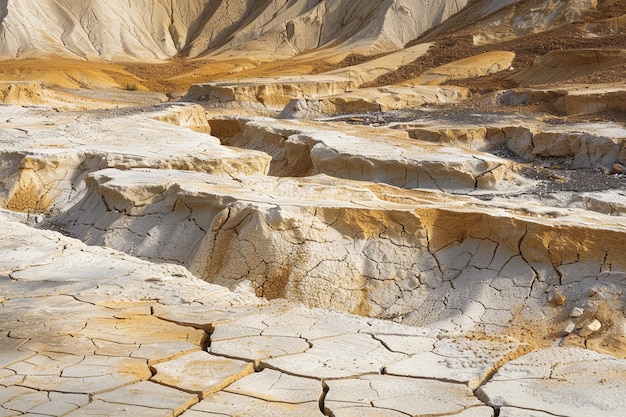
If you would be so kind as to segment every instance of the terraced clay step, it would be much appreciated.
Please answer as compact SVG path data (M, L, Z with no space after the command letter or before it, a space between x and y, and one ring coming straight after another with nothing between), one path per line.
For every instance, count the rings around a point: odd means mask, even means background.
M407 133L396 129L374 128L327 122L319 123L296 120L278 120L266 118L236 119L209 120L213 134L219 137L225 145L248 149L262 150L272 156L269 174L281 176L300 176L324 174L340 178L384 183L405 188L425 188L464 193L476 190L520 190L532 186L532 182L516 173L518 165L509 160L478 151L466 150L409 138Z
M626 273L623 255L626 229L625 218L574 209L560 209L518 202L488 202L436 192L411 190L320 176L302 179L267 177L243 177L237 180L197 173L162 170L138 170L122 171L110 169L87 176L89 191L81 203L48 223L91 244L112 247L146 259L183 264L201 278L233 289L238 288L268 298L286 298L315 307L330 308L374 317L391 318L413 324L435 323L450 328L478 328L497 333L518 320L558 315L563 307L554 308L557 295L565 297L567 307L604 302L619 306Z
M80 199L84 188L84 175L110 166L121 169L138 168L162 168L194 170L228 176L266 173L269 166L269 156L260 152L228 148L221 145L218 139L202 132L210 131L204 112L199 106L178 104L137 109L122 109L108 112L100 111L81 113L58 113L47 110L36 111L18 107L3 107L3 120L0 124L0 200L2 207L23 212L57 213Z
M492 417L498 409L501 415L549 415L571 409L571 415L620 416L624 406L621 396L625 360L579 348L554 347L530 352L532 346L506 337L477 338L434 328L419 328L327 310L311 309L281 301L269 302L241 295L196 279L181 267L148 263L110 249L90 247L58 233L33 229L0 216L0 329L0 411L5 415L135 415L181 416L190 417L257 415L315 416L340 415L433 416Z

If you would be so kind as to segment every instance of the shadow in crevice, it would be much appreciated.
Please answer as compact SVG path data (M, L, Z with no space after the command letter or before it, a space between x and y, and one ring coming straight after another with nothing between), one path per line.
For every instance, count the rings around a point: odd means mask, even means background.
M202 11L189 25L184 47L181 51L181 55L188 56L196 49L195 54L203 55L210 51L218 49L230 41L236 32L252 22L257 18L271 5L274 0L259 0L257 1L247 0L238 14L230 23L218 28L212 27L211 30L212 33L209 39L201 40L202 36L210 22L217 14L228 10L230 1L226 0L219 0L221 1L208 2Z
M8 0L0 0L0 23L3 23L8 14Z
M284 177L304 177L312 175L314 171L314 164L311 158L311 150L314 145L314 140L307 141L305 134L302 140L291 140L291 136L298 136L298 131L285 128L268 128L249 125L246 120L226 119L211 119L209 123L212 135L220 139L222 145L235 148L261 151L272 157L268 174L269 176Z

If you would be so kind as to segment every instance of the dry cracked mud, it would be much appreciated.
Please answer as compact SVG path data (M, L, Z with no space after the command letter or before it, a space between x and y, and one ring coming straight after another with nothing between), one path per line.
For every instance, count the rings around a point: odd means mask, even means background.
M533 417L626 416L626 87L624 83L626 4L623 0L431 0L382 2L366 0L215 1L209 0L108 1L10 0L0 3L0 281L0 417L123 416Z

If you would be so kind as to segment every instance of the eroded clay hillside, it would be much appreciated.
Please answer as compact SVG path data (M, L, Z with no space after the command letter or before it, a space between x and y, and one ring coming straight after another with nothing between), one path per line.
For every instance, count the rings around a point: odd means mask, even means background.
M626 416L626 0L383 0L191 0L120 1L0 0L0 266L0 416L134 416L523 417Z
M180 54L191 57L226 51L262 50L272 59L291 56L313 49L334 44L344 48L380 52L401 47L427 30L439 24L465 6L467 0L451 1L368 1L342 0L338 1L316 0L198 0L82 1L48 0L43 1L9 0L3 2L0 53L4 57L38 57L49 54L74 58L117 60L137 59L142 60L170 58Z

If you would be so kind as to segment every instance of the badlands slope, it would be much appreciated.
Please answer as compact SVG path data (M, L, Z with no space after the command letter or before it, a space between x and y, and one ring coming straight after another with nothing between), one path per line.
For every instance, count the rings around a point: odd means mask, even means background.
M341 49L361 49L381 52L402 47L425 31L442 22L465 6L467 1L424 0L399 2L342 0L338 1L296 0L283 1L209 0L145 0L130 2L119 0L104 2L68 1L62 0L28 1L3 1L0 52L4 57L40 57L44 54L90 59L121 60L135 59L142 60L170 58L179 54L192 57L213 53L254 49L273 59L335 44Z
M191 0L124 1L0 0L0 338L0 416L299 416L364 417L448 416L471 417L626 416L626 84L626 2L622 0L383 0Z

